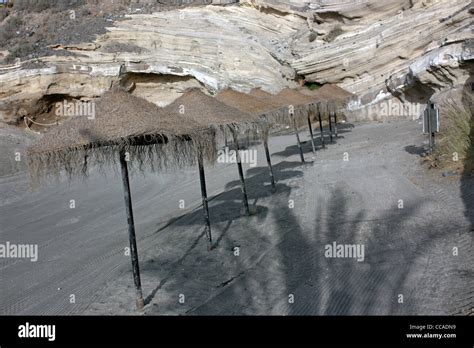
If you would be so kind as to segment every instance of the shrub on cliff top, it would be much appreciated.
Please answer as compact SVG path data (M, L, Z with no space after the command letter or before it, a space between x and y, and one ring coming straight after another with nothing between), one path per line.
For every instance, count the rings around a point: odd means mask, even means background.
M84 4L84 0L39 0L41 1L35 0L14 0L13 3L14 9L21 11L37 12L41 12L51 8L54 11L61 11L76 7Z

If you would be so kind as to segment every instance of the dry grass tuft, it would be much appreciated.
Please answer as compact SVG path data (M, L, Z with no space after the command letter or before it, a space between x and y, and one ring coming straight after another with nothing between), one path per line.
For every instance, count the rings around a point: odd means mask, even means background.
M465 90L463 94L462 103L457 103L451 100L446 103L445 112L445 121L446 125L438 142L434 152L431 158L434 166L444 168L450 167L454 165L460 164L452 159L457 155L458 159L464 166L465 173L474 170L474 122L473 118L474 106L474 98L470 92Z

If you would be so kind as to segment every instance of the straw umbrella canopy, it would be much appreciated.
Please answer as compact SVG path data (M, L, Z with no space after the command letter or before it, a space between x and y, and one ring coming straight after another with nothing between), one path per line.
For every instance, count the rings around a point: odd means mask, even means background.
M332 141L332 124L330 114L332 109L336 109L335 101L338 97L337 91L332 95L330 94L328 89L323 87L317 90L312 90L305 88L301 88L299 91L303 94L311 98L316 105L317 115L320 127L321 140L323 148L325 147L324 134L323 136L322 118L327 116L329 124L330 130L330 138Z
M220 101L226 104L243 111L253 116L258 122L260 129L262 132L262 140L263 140L266 158L270 173L272 187L275 188L275 183L268 144L268 135L270 123L281 116L281 108L273 103L270 103L249 94L241 93L231 89L224 89L215 97Z
M314 102L312 98L301 93L296 90L287 88L281 91L277 94L277 98L281 98L289 103L291 103L294 109L293 114L293 119L295 131L297 139L298 146L300 150L300 155L303 162L304 162L304 159L299 137L298 126L300 126L306 121L308 125L311 139L311 143L312 147L313 155L315 155L315 145L312 126L311 123L311 115L315 113L315 107Z
M300 92L304 94L315 98L316 101L330 101L335 102L341 107L346 107L347 103L357 97L353 94L338 86L334 84L325 84L320 88L316 90L310 90L306 88L300 89Z
M164 112L178 113L182 114L185 118L192 120L205 127L210 127L219 131L223 132L227 129L230 129L242 132L247 130L258 131L258 121L250 114L228 105L204 93L197 88L193 88L188 90L171 104L164 108Z
M278 94L274 95L257 88L250 91L250 96L263 100L269 105L273 105L276 109L280 109L279 115L274 112L275 122L291 126L293 126L293 120L294 118L299 126L306 122L307 115L310 110L313 103L313 99L301 93L297 90L288 88L281 90ZM292 117L289 117L291 113Z
M294 108L294 116L297 123L299 126L307 122L308 115L313 109L314 100L309 96L305 95L294 89L286 88L279 92L275 97L288 105L292 105Z
M346 92L335 85L336 88L324 88L319 92L306 89L295 90L293 89L286 89L280 92L279 96L296 101L294 102L305 106L303 112L307 111L307 119L309 130L311 135L313 150L313 154L315 151L315 147L313 133L313 128L311 124L311 119L316 116L318 117L321 142L323 148L325 147L323 126L322 121L323 116L327 116L329 125L329 137L332 143L333 137L333 129L337 138L337 105L343 107L341 95ZM305 117L301 116L301 120Z
M263 90L260 88L255 88L250 91L250 95L253 96L257 98L266 99L272 99L274 96L274 94L272 94ZM275 100L274 99L275 105L282 105L281 103Z
M143 171L143 163L149 164L152 170L168 167L175 167L194 164L198 146L203 155L211 160L215 157L215 143L208 129L176 113L163 113L162 109L147 101L120 90L106 92L95 104L95 117L73 117L46 133L42 139L28 148L29 168L34 180L56 174L62 169L70 176L79 175L87 176L88 168L92 165L104 166L117 161L116 151L125 151L131 159L129 166Z
M337 117L339 112L346 109L349 102L355 100L357 97L353 94L334 84L324 84L321 88L312 91L306 88L303 88L298 91L310 97L317 103L318 115L320 119L322 113L327 114L330 128L330 138L332 141L332 118L334 118L334 130L336 138L337 136Z
M230 106L240 110L252 116L261 131L266 138L268 135L268 130L272 123L279 123L283 117L284 111L281 110L282 106L279 102L278 104L271 100L272 95L269 95L262 98L249 94L242 93L228 88L219 92L219 94L215 97L220 101Z
M171 104L164 108L164 112L177 113L181 113L187 119L192 120L205 127L210 127L225 136L226 128L231 131L236 149L235 153L239 176L243 197L243 203L246 214L250 216L250 211L240 155L240 147L238 139L237 132L247 131L258 132L258 121L251 115L219 101L217 99L207 95L196 88L188 90ZM199 167L202 191L203 206L207 227L210 234L210 228L209 215L207 205L207 194L205 188L205 176L202 161L200 161Z
M304 156L299 134L298 127L299 126L309 119L309 115L313 107L311 98L303 95L295 90L287 89L282 90L279 94L275 95L270 94L259 89L253 89L250 94L253 96L279 107L283 112L283 118L280 114L277 121L278 122L294 128L294 130L302 164L305 163ZM312 135L312 128L309 122L312 141L313 153L314 151L314 139Z
M262 115L269 111L277 108L273 104L265 103L264 101L252 96L248 94L242 93L232 89L228 88L222 90L217 94L216 99L222 102L235 108L243 111L253 116L257 119Z
M301 88L301 92L307 95L318 95L322 96L326 98L339 98L346 97L351 95L353 94L347 91L335 84L325 84L320 87L312 90L308 88Z
M268 121L272 121L274 123L282 124L291 126L292 124L291 118L289 116L289 105L287 100L279 98L276 95L266 92L259 88L255 88L250 91L249 95L253 97L261 100L265 102L269 107L274 108L271 114L267 115Z
M94 164L101 166L107 163L115 163L117 156L120 161L127 218L132 266L136 295L136 304L139 309L145 307L142 293L131 196L127 162L139 169L143 169L143 163L147 160L156 160L159 167L194 163L198 151L206 157L213 158L215 149L214 140L210 131L199 125L179 115L166 115L155 105L122 91L110 91L97 101L94 118L79 117L71 118L49 132L39 141L27 149L30 170L31 175L41 177L63 169L70 175L86 175L88 166Z

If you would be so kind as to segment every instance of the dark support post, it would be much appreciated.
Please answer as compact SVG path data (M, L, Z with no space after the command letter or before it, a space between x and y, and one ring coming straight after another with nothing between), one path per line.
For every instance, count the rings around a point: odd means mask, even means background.
M426 109L423 114L423 133L425 134L427 133L429 137L429 148L428 150L431 155L434 151L435 145L435 135L439 130L439 110L435 108L434 103L430 100L428 100Z
M246 190L245 182L242 165L241 162L240 152L240 148L237 135L235 131L236 130L231 129L232 133L236 150L237 165L238 167L239 176L241 183L241 187L243 195L243 202L245 210L247 216L250 216L250 211L248 202L248 198Z
M205 176L202 153L200 152L198 155L198 163L200 179L201 191L203 208L205 223L205 227L206 235L208 239L208 251L212 250L212 241L211 228L209 211L206 185Z
M297 145L299 149L301 161L303 163L305 163L304 155L303 152L300 140L297 124L296 121L296 117L295 119L294 114L290 115L293 119L294 128L297 141Z
M136 298L136 305L138 309L143 309L144 305L144 301L141 286L141 285L138 256L134 222L130 189L128 169L125 151L121 150L119 156L120 156L120 160L125 201L129 235L130 251L132 263L132 269L135 286Z
M315 146L313 132L311 121L311 116L314 115L313 111L310 111L308 114L308 124L310 133L312 148L313 155L315 155Z
M329 130L330 142L333 142L333 138L332 121L331 112L328 106L328 116L329 126Z
M223 131L224 135L225 148L228 148L228 145L227 134L225 127Z
M321 140L322 148L325 148L325 144L324 133L322 123L322 116L321 111L318 107L318 116L320 131L320 136Z
M435 144L434 143L435 132L433 128L434 125L432 123L433 118L431 114L435 112L434 108L434 104L433 104L430 99L427 104L428 122L429 143L429 150L430 154L432 154L434 149Z
M267 163L269 168L271 180L271 184L273 189L275 189L276 185L275 186L275 181L272 167L271 158L268 145L268 137L269 136L265 135L263 140L264 144L265 151Z
M432 131L431 122L430 107L430 103L428 100L427 105L427 121L429 140L429 153L432 154Z

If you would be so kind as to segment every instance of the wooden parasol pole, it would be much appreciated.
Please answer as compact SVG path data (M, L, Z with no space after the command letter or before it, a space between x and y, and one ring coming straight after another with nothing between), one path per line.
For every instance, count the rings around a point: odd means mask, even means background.
M136 239L134 222L132 204L129 179L128 169L126 157L126 152L121 149L119 155L121 168L125 202L129 236L130 250L132 265L132 269L135 287L136 297L136 305L138 309L143 309L144 305L144 301L141 286L140 274Z
M294 118L294 113L290 113L290 117L292 117L293 121L294 128L297 141L297 145L299 150L301 161L303 163L305 163L305 161L302 147L300 139L297 125L296 120L295 116Z
M314 137L313 132L311 121L311 116L315 115L314 114L313 106L311 106L311 108L308 114L308 123L311 140L312 148L313 155L315 155L316 150L315 149Z
M271 184L273 189L275 189L276 186L274 177L270 154L269 150L268 141L268 132L267 129L264 133L263 140L266 158L269 169L271 180Z
M325 148L325 144L324 133L322 123L321 104L318 104L318 116L320 131L320 136L322 147L323 148Z
M209 211L206 185L205 176L205 172L204 168L202 152L199 152L198 157L198 163L200 179L201 192L203 208L205 223L205 227L206 235L208 239L208 251L212 250L212 241L211 228Z
M235 130L231 128L230 130L231 130L233 137L234 142L236 149L236 155L238 170L240 180L241 184L241 188L243 196L243 202L245 210L247 216L250 216L250 211L248 202L248 198L246 188L245 182L242 165L241 162L240 152L240 148L238 140L238 137Z
M330 110L329 105L327 109L328 114L329 128L330 143L331 142L333 142L333 136L332 121L331 114L332 114Z
M225 148L228 148L228 142L226 129L224 127L223 132L224 138L224 142L225 144L224 143Z

